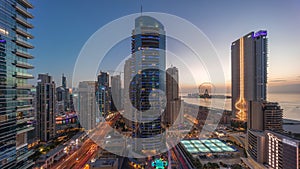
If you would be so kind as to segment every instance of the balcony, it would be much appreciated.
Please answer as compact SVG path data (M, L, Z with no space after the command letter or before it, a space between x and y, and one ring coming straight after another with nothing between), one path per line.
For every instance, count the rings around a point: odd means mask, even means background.
M28 18L32 18L31 19L35 17L27 11L27 9L22 6L18 4L17 4L14 6L18 12L22 14Z
M31 160L25 162L27 163L25 164L21 167L18 169L25 169L32 168L32 167L35 163Z
M23 79L32 79L35 77L33 75L26 73L15 72L15 77Z
M17 50L14 51L14 53L18 56L29 59L33 59L34 57L30 54L27 52L22 51L17 49Z
M25 20L22 18L20 17L22 16L16 15L15 14L15 18L17 22L28 28L31 28L32 30L33 26L33 25L29 23Z
M30 34L25 30L17 26L16 25L15 30L18 34L23 36L27 38L33 39L34 37L34 36Z
M22 161L27 158L34 154L34 151L33 150L29 150L29 151L25 153L18 157L17 158L17 162Z
M22 46L26 48L32 49L35 47L33 45L26 41L19 38L15 38L15 40L16 44Z
M20 89L30 89L34 88L34 86L29 84L15 84L15 88Z
M33 65L23 62L19 61L15 61L14 65L21 68L29 69L33 69L35 67Z
M16 98L16 100L31 100L34 98L32 96L28 95L17 95Z
M19 134L30 131L34 129L35 128L30 125L29 125L21 128L17 128L17 134Z
M24 5L28 8L32 8L30 9L34 8L34 6L26 0L19 0L18 2Z
M34 117L26 117L28 118L17 119L17 124L25 123L26 122L32 120L34 120Z
M17 106L16 109L18 111L26 111L33 110L35 109L31 106L33 105L26 105L24 106Z

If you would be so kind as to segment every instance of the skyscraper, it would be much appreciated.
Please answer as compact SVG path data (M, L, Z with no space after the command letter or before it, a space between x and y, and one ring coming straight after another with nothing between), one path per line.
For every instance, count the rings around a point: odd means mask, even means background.
M100 114L104 117L106 117L110 111L110 96L109 79L109 74L106 72L100 72L97 79L96 94L97 100L99 107Z
M124 66L124 83L123 102L124 108L125 122L126 126L130 126L132 125L133 117L132 108L130 99L129 94L129 90L132 73L132 60L134 59L130 58L126 60Z
M178 115L179 115L181 101L179 97L179 85L178 69L175 67L171 67L166 70L166 94L167 104L163 120L165 124L170 125L174 124Z
M258 130L262 131L267 130L271 130L282 131L282 121L283 111L279 105L278 103L274 102L260 101L258 102L250 101L248 107L248 112L249 116L248 121L248 129Z
M53 82L52 77L47 74L39 74L38 77L38 83L36 89L36 100L37 122L37 128L38 138L43 142L47 142L54 138L56 133L55 130L55 112L56 108L55 89L56 91L54 80Z
M62 78L62 86L63 88L67 88L67 80L65 76L64 75L63 73Z
M72 97L70 91L72 91L68 88L67 87L67 80L63 73L62 77L62 81L61 86L57 87L56 90L57 108L56 106L57 111L55 111L59 114L64 114L66 112L72 111L72 108L70 108L74 105L71 105L72 99Z
M157 153L162 147L164 143L160 134L162 133L161 122L161 115L164 107L160 106L163 102L160 91L165 91L165 41L165 35L164 26L159 21L152 17L148 16L141 16L135 19L135 27L132 33L132 38L131 45L132 43L131 70L131 80L129 84L129 95L131 103L134 108L132 110L134 120L132 124L134 138L143 138L138 141L133 143L134 151L140 154L145 154L149 155Z
M98 108L96 102L96 94L95 96L96 90L95 92L96 86L96 82L94 81L84 81L79 83L78 94L77 105L78 103L78 116L81 126L85 128L86 130L90 130L94 128L96 124L96 117L98 110Z
M66 95L65 90L62 86L60 86L56 88L56 113L59 114L64 114L65 112L65 93Z
M232 74L232 111L236 116L238 120L246 122L247 120L247 106L250 101L261 101L266 100L266 94L267 72L267 31L259 31L257 32L251 32L232 43L231 48Z
M32 124L27 122L34 119L32 103L32 98L30 95L30 90L33 85L28 85L27 80L33 78L32 74L27 73L28 69L33 69L32 65L28 63L28 59L32 59L33 57L29 52L29 50L35 47L27 41L34 37L27 31L34 26L28 22L28 19L32 19L33 15L28 12L28 9L32 9L33 5L26 0L0 0L0 151L0 169L13 168L31 168L34 162L27 159L34 152L28 150L27 137L27 132L33 130Z
M121 98L121 76L119 75L114 75L116 76L111 76L111 104L112 106L110 107L114 108L114 112L115 111L121 110L123 106L122 107Z

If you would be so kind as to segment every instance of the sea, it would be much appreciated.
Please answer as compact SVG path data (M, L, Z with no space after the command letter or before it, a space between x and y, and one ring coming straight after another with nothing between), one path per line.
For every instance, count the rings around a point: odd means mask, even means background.
M283 118L291 120L300 121L300 93L268 93L267 98L268 101L273 102L278 102L281 107L283 110ZM219 98L213 99L193 98L182 98L186 103L199 105L208 107L213 108L231 110L231 99L221 99Z

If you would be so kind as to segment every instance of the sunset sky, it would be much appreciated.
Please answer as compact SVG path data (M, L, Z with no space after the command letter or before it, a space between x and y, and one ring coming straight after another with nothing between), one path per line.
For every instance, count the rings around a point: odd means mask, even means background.
M36 9L31 11L35 17L32 22L36 27L31 31L35 38L32 42L36 47L32 52L36 58L31 62L36 66L33 73L36 78L38 73L48 73L54 76L56 82L60 84L60 77L62 73L66 74L70 82L75 62L78 55L81 49L85 43L93 33L106 24L114 20L127 15L140 12L140 6L142 1L144 12L159 12L172 14L185 19L195 25L207 36L214 46L223 66L227 85L230 85L230 76L231 72L230 65L230 49L231 43L240 37L252 31L264 30L268 30L269 46L269 66L268 70L269 86L273 86L271 90L284 90L280 87L273 87L278 86L289 85L288 90L295 91L300 91L300 69L299 65L300 51L299 43L300 35L300 1L295 0L293 1L271 0L262 1L258 0L252 1L243 1L235 0L219 1L215 0L209 1L181 1L167 0L135 1L113 0L106 1L92 0L85 1L81 0L74 0L70 1L64 0L53 0L49 1L32 1ZM130 54L130 44L127 40L119 44L120 49L125 52L114 53L112 50L111 54L127 56ZM200 71L195 66L191 71ZM187 73L181 70L180 75Z

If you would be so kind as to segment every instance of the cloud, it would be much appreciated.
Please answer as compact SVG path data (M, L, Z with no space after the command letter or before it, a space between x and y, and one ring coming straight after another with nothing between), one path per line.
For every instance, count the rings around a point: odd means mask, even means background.
M283 79L278 79L276 80L270 80L271 83L284 82L288 81Z
M300 84L286 84L288 85L273 86L269 86L268 89L269 92L287 93L299 93L300 91Z

